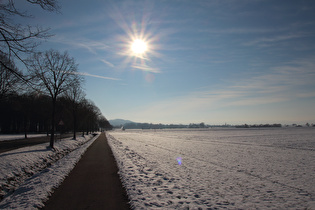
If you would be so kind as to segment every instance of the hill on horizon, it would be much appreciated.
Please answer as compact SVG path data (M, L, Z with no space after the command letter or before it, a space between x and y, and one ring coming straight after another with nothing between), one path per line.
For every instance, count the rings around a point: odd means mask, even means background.
M112 119L114 120L109 120L109 123L113 126L121 126L128 123L135 123L133 121L121 119Z

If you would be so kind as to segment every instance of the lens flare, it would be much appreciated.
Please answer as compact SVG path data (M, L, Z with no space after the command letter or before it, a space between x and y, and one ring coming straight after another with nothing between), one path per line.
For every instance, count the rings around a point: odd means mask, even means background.
M183 164L182 163L182 159L183 158L180 157L176 158L176 159L179 165Z

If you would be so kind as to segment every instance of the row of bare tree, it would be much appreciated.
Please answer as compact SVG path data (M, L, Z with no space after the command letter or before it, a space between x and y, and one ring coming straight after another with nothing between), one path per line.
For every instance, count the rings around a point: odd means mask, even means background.
M51 131L51 113L52 107L51 98L46 95L40 95L34 92L20 94L14 93L6 95L1 99L0 108L0 133L24 133L26 138L28 133L45 133L49 134ZM55 123L56 131L63 132L68 132L73 131L73 139L76 139L76 132L89 133L102 129L111 129L111 125L101 113L97 106L91 101L84 98L79 102L74 104L71 100L64 95L58 98L56 102L56 108Z
M93 130L100 128L109 128L110 125L106 119L92 102L85 99L85 95L82 89L83 78L78 72L78 65L72 57L66 52L60 52L52 49L44 52L37 52L36 48L40 43L38 40L50 38L49 29L43 29L37 26L24 25L14 22L15 17L24 18L28 18L32 16L26 12L18 10L14 0L5 0L0 2L0 84L1 132L21 131L21 127L24 132L31 131L41 131L49 129L51 134L50 147L54 146L54 135L58 124L65 124L68 131L71 123L75 139L76 132L84 126L87 132ZM52 12L59 12L59 6L56 0L24 0L27 2L42 9ZM19 70L16 66L16 62L23 66L23 71ZM49 97L51 104L46 104ZM80 117L81 124L77 123ZM50 112L50 116L46 115ZM46 122L49 118L50 122Z

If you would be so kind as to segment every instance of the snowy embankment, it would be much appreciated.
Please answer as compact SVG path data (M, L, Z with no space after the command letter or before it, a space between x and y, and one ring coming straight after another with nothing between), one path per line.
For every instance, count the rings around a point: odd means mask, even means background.
M87 148L94 142L99 135L93 137L93 135L85 135L87 136L77 138L77 140L73 140L70 138L55 141L55 150L47 149L48 143L41 144L34 146L21 148L0 154L0 194L5 197L0 204L0 209L36 209L44 206L43 204L51 194L53 189L59 186L59 185L73 168Z
M215 129L193 130L138 130L116 131L107 133L108 141L112 149L119 167L122 180L126 189L132 205L135 209L195 209L217 208L240 209L315 209L315 128L279 128L277 129Z

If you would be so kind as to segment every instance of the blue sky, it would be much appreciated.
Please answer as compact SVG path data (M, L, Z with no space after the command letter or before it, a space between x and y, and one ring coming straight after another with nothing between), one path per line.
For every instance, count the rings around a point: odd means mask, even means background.
M40 46L41 50L50 49L67 50L79 65L79 70L85 77L85 90L88 98L95 102L107 119L123 118L138 122L165 123L197 123L203 122L211 124L272 123L315 123L315 1L240 0L236 1L202 0L194 1L188 0L120 1L90 0L60 0L61 13L47 13L35 7L24 7L36 17L26 20L31 23L51 28L51 33L56 34ZM130 52L130 46L133 38L142 38L147 42L149 51L143 56L139 58Z

